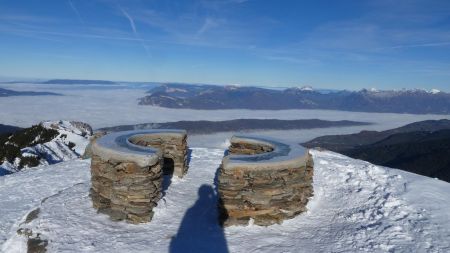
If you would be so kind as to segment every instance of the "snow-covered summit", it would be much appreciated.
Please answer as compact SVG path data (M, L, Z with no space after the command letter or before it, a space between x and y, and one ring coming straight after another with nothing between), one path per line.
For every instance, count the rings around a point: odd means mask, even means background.
M73 121L59 120L61 121L46 121L39 123L44 127L49 129L53 129L57 130L60 134L57 138L59 138L63 143L68 144L71 142L76 145L72 148L78 156L82 155L88 143L88 139L92 136L93 132L91 126L83 122Z
M430 93L435 94L441 93L441 91L437 89L432 89L428 92Z
M300 91L314 91L313 87L308 85L304 85L306 86L301 86L288 88L285 90Z
M164 198L158 202L153 219L150 223L138 225L110 221L106 215L95 213L89 196L90 182L90 164L88 160L74 160L50 166L40 167L0 178L0 211L0 249L6 252L26 252L28 238L39 239L49 252L186 252L174 241L181 241L196 252L389 252L446 252L450 247L450 201L450 184L445 182L394 169L376 166L366 162L349 158L332 152L312 151L314 162L314 196L308 203L308 211L279 225L264 227L252 225L241 227L233 226L222 229L217 223L217 198L214 192L214 176L223 156L223 149L193 148L189 173L182 179L173 178ZM207 196L202 194L202 189L210 189Z
M294 95L305 94L309 94L317 92L310 86L300 86L296 87L292 87L284 89L283 92L289 94Z
M0 175L16 172L22 169L42 165L54 164L60 162L78 158L83 154L86 147L92 134L92 129L87 123L72 121L46 121L42 122L37 125L16 132L10 135L5 143L0 143L4 149L9 149L18 154L14 157L0 157Z
M313 87L308 85L304 86L303 86L299 88L301 91L314 91Z
M434 88L429 90L425 89L421 89L417 88L413 89L409 89L403 88L404 89L384 90L379 90L375 88L372 88L368 89L363 89L359 92L366 93L377 95L381 94L395 96L395 95L414 94L430 94L434 95L436 94L443 93L443 92L439 90Z

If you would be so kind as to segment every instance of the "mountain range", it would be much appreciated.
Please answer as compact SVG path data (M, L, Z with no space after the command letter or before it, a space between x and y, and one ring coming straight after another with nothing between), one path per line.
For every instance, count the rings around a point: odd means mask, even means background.
M0 88L0 97L19 96L40 96L55 95L59 96L62 95L57 93L51 92L44 92L26 91L17 91L8 89Z
M414 123L398 128L381 132L375 131L363 131L356 134L323 136L302 144L307 147L318 147L341 153L350 157L367 161L379 165L397 168L418 174L440 179L445 181L450 182L450 120L428 120Z
M172 108L199 109L205 110L224 109L280 110L285 109L318 109L369 112L400 113L425 114L450 114L450 94L433 89L429 91L417 89L413 90L391 90L385 91L371 90L349 91L345 90L324 92L320 90L315 90L310 87L290 88L279 90L257 87L201 85L179 84L163 84L148 91L146 95L139 100L139 105L148 105Z
M21 128L14 126L0 124L0 135L10 133L12 133L20 129L21 129Z
M288 120L270 119L234 119L236 120L216 121L208 121L204 120L196 121L181 121L161 123L148 123L132 125L124 125L99 129L101 131L122 131L148 129L185 129L190 134L208 134L218 132L243 131L250 130L280 130L303 129L352 126L368 125L371 123L344 120L338 121L331 121L315 119Z

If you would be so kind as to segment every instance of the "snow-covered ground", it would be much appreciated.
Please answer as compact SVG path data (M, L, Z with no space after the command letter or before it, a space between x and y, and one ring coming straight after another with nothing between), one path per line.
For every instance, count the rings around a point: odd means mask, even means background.
M48 240L47 251L55 252L190 252L262 252L450 252L450 184L437 180L397 170L377 166L330 152L312 151L315 163L314 186L314 196L308 205L308 212L286 221L282 224L263 227L251 225L243 227L229 227L224 230L217 225L214 183L215 172L221 161L224 150L216 148L193 148L189 172L183 179L173 178L164 198L159 202L152 223L137 225L110 221L105 215L97 214L91 206L89 195L90 181L89 160L74 160L50 166L44 166L0 178L0 248L6 252L24 252L26 240L15 231L27 228L40 235L41 239ZM28 214L39 207L39 213L35 219L26 221Z

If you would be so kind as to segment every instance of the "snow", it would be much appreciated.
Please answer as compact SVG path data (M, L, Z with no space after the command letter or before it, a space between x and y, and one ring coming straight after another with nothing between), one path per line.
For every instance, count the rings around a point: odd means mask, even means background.
M21 151L23 157L40 157L39 162L40 165L44 165L53 164L78 158L83 154L89 141L91 135L90 130L83 123L60 120L61 121L46 121L39 123L45 128L58 130L59 134L50 141L44 143L22 148ZM9 173L19 171L20 158L17 158L13 165L5 161L0 164L0 176ZM68 145L71 141L75 145L72 150ZM39 140L41 136L36 136L34 143Z
M69 148L62 140L55 139L47 143L42 144L38 144L34 146L21 149L22 155L25 156L41 156L45 159L40 159L41 166L42 165L54 164L59 162L71 160L79 157L79 155Z
M166 96L162 95L159 97L165 98L171 100L175 100L177 99L169 96Z
M228 90L236 90L240 88L242 86L238 84L232 84L224 86L225 89Z
M17 167L7 161L3 161L1 165L0 163L0 176L1 176L12 173L17 172Z
M17 222L32 209L40 205L40 201L59 192L60 191L78 183L85 183L90 177L90 173L89 169L90 162L81 160L70 161L51 166L41 166L21 171L20 172L0 177L0 208L1 212L0 223L0 244L3 244L7 238L15 233L14 227L17 227Z
M305 91L312 91L315 90L311 87L313 86L302 86L300 89L300 90Z
M187 90L185 89L168 87L166 89L167 94L168 93L173 93L178 92L187 93Z
M77 160L36 168L6 176L0 178L0 239L1 249L6 252L18 252L25 249L25 239L15 233L19 227L32 229L33 233L41 233L41 238L49 241L47 252L179 252L268 252L447 252L450 248L450 202L450 184L445 182L393 169L376 166L366 162L349 158L332 152L312 151L315 166L314 179L314 196L308 204L308 211L279 225L264 227L252 225L242 227L236 226L228 227L224 230L217 225L216 214L216 197L214 193L214 182L215 174L223 156L224 149L199 147L192 149L190 169L184 179L172 178L170 185L156 208L152 222L138 225L110 221L107 216L94 212L89 196L90 180L89 161ZM37 218L28 223L23 222L28 213L40 207L40 212Z
M58 121L45 121L41 123L44 127L48 128L52 128L56 129L60 133L59 138L62 139L61 136L63 135L67 136L62 140L63 143L67 143L71 142L75 144L74 151L79 156L83 154L85 150L88 143L89 143L88 138L91 136L90 129L85 128L83 125L76 125L80 122L72 122L65 120L60 120Z
M429 92L429 93L433 94L437 94L442 92L441 91L437 89L431 89Z

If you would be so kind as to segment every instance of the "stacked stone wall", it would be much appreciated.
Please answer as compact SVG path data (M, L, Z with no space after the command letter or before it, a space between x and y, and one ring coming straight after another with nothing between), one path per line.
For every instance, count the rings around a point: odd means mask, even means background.
M181 177L187 172L187 145L185 132L172 132L166 133L162 132L154 133L145 133L139 132L134 135L127 132L122 135L118 133L101 137L92 143L91 152L91 195L93 206L101 213L107 214L114 221L124 220L131 223L140 223L152 221L153 209L162 196L162 189L164 158L169 158L173 160L174 174ZM152 148L136 151L129 143L140 146L147 146ZM124 142L122 136L128 136ZM123 142L117 144L118 140ZM107 141L101 139L105 137Z
M141 167L133 162L125 162L110 160L104 160L97 155L93 155L91 163L91 179L92 183L91 194L93 205L100 212L109 215L111 219L117 221L122 220L126 220L132 223L136 223L149 222L153 216L153 209L161 197L162 173L160 162L150 166Z
M240 142L234 142L236 143L231 143L229 148L228 150L229 154L247 155L251 155L269 152L273 151L273 147L269 145Z
M174 175L179 177L183 177L187 173L188 167L187 155L188 150L187 145L187 136L182 138L171 136L162 135L158 136L144 135L142 136L137 136L130 138L130 142L142 146L146 146L156 148L161 150L164 158L168 158L173 160L174 164Z
M262 162L255 166L237 165L230 168L226 168L222 165L219 170L218 181L220 220L222 224L226 226L233 225L247 225L252 218L254 224L267 226L276 223L280 223L286 219L292 218L305 211L308 200L313 194L312 184L313 170L313 163L311 155L307 152L304 157L296 162L273 164ZM272 151L272 147L259 146L255 144L241 143L232 143L230 149L230 154L257 154Z

